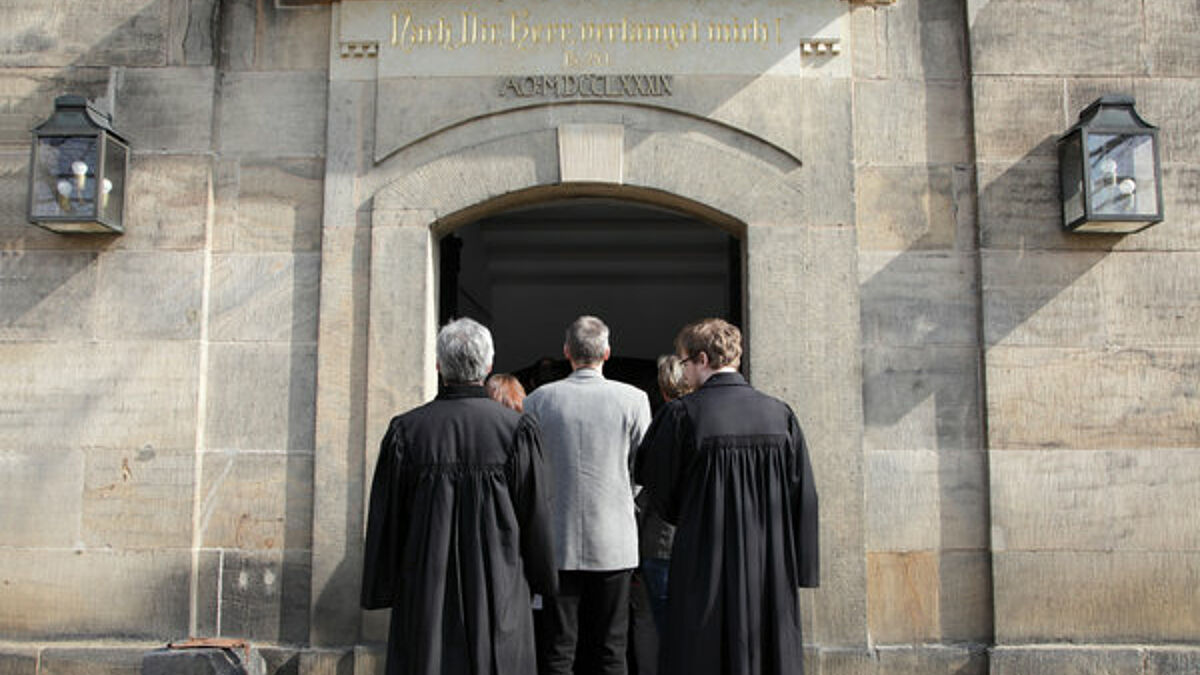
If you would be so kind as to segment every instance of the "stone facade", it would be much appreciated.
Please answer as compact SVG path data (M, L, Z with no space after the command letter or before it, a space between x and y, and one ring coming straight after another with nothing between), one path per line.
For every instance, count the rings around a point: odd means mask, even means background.
M559 74L543 63L429 56L410 65L387 40L395 4L368 0L9 0L0 10L8 26L0 50L0 432L0 675L134 672L144 652L190 635L239 638L252 643L269 673L378 673L386 617L356 608L366 481L387 418L432 396L441 237L490 215L562 198L599 198L664 207L732 234L739 243L750 378L794 407L808 434L822 498L823 588L803 594L811 674L1108 672L1138 675L1194 673L1200 663L1199 538L1200 367L1200 200L1200 13L1190 0L894 0L760 0L737 10L782 18L766 25L793 40L781 55L735 50L698 58L684 47L596 71L671 78L642 85L672 95L638 99L634 88L598 100L501 99L502 75ZM1166 220L1134 236L1074 235L1060 229L1055 141L1090 101L1109 91L1134 94L1140 114L1160 128ZM68 91L100 101L133 148L124 236L58 236L25 223L30 131ZM536 1L530 12L596 13L586 3ZM728 3L679 3L697 16L729 15ZM404 6L458 16L461 7L421 0Z

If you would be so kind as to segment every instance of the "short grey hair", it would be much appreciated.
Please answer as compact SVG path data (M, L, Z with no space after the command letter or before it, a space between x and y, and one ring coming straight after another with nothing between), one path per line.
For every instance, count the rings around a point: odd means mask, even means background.
M438 333L436 347L438 367L443 379L447 383L459 384L482 382L491 369L494 356L494 346L490 330L470 318L462 318L448 322Z
M585 364L594 364L603 361L605 352L609 350L609 329L603 321L594 316L584 315L576 319L567 329L565 343L568 355L572 360Z

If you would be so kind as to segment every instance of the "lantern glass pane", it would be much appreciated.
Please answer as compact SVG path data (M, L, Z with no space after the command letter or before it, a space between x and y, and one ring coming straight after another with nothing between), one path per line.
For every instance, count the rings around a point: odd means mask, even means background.
M1148 134L1120 134L1092 133L1087 135L1089 169L1091 184L1091 205L1093 214L1104 216L1132 215L1153 216L1159 211L1154 160L1155 156L1152 136Z
M128 159L128 148L121 143L109 138L105 150L105 164L100 189L100 218L104 221L120 227L122 221L125 189L124 181L126 173L126 166Z
M69 137L38 137L37 160L33 169L31 215L35 218L95 218L96 172L99 140L97 136Z
M1085 215L1085 208L1083 185L1083 170L1081 148L1081 136L1077 133L1064 140L1060 148L1061 199L1064 224L1073 224Z

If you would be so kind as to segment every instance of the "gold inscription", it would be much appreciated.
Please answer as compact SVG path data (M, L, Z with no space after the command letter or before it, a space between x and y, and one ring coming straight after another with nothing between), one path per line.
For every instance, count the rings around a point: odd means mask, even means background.
M664 97L673 95L673 75L610 75L586 74L582 75L545 75L511 76L500 79L499 96L504 97L530 98L534 97L573 98Z

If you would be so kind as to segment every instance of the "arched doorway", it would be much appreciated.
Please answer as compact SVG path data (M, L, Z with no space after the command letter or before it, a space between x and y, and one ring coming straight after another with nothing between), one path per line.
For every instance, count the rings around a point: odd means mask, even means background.
M440 241L439 324L455 316L469 316L491 327L496 343L496 371L517 373L528 389L567 370L560 354L564 327L579 314L593 314L603 318L612 330L613 357L606 368L606 375L653 391L656 356L672 351L672 338L684 323L706 316L717 316L742 324L741 240L691 215L662 207L611 198L590 197L553 200L495 213L457 228Z

